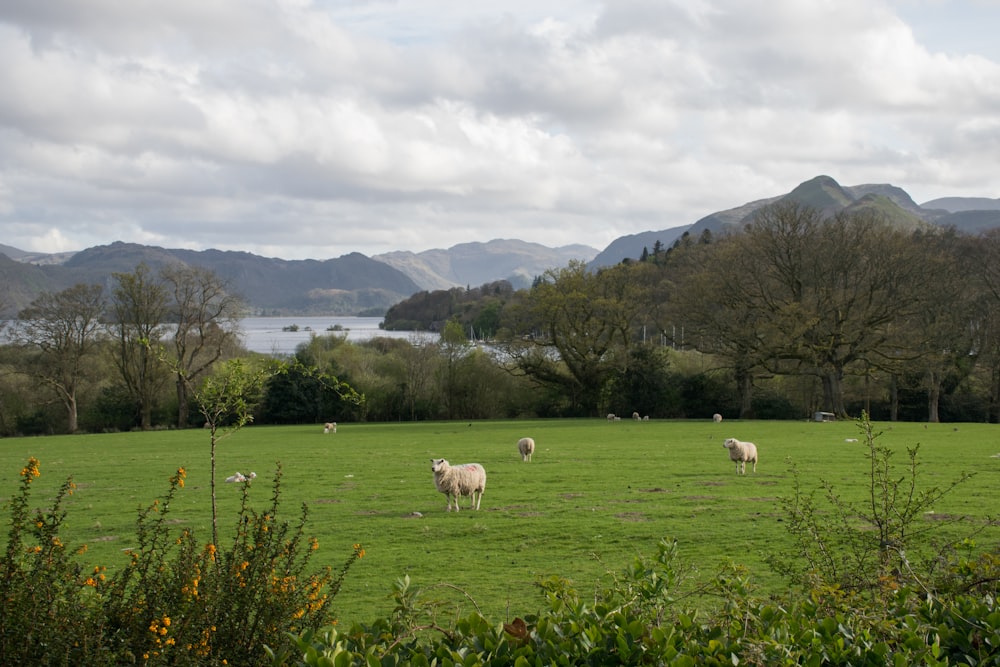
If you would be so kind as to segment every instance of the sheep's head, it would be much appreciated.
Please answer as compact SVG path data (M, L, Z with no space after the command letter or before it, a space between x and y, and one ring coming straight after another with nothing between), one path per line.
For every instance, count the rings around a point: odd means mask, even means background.
M736 445L737 441L735 438L727 438L724 442L723 444L724 448L730 449Z
M432 464L431 469L435 473L443 471L450 467L448 461L445 459L431 459Z

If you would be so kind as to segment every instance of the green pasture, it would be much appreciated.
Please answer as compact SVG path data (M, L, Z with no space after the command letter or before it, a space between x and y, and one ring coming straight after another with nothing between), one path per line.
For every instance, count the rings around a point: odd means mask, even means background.
M763 590L778 590L785 584L764 566L762 556L788 543L779 499L791 493L793 462L806 488L818 488L821 479L832 483L844 498L862 500L868 491L868 461L858 428L855 422L625 421L614 423L596 419L385 424L340 424L337 434L323 435L321 426L249 427L222 441L217 450L221 539L232 532L241 489L221 481L236 470L259 474L250 489L255 507L268 503L276 462L282 465L280 518L295 522L303 502L310 509L307 533L320 539L319 561L337 568L360 542L367 555L354 565L334 606L340 619L368 621L391 610L390 583L406 574L418 588L445 582L463 591L493 620L534 613L543 605L535 582L555 574L570 579L582 593L641 555L652 555L660 537L678 539L683 564L692 567L692 581L710 578L727 559L750 567ZM203 430L0 439L0 496L5 504L19 486L18 473L30 455L41 460L41 476L32 486L32 506L46 504L69 475L78 486L68 503L63 539L73 545L88 544L85 562L115 568L133 542L136 511L167 491L168 479L180 465L187 469L187 482L169 509L175 527L190 527L204 541L210 541L209 435ZM973 530L941 520L965 515L978 525L998 506L1000 480L1000 425L879 423L879 443L895 450L894 463L905 464L905 447L920 444L920 486L945 486L965 471L977 473L923 519L957 535ZM488 480L481 510L445 513L445 498L435 490L429 464L437 456L456 464L477 461L486 467ZM755 441L761 453L757 473L738 477L722 443L726 436ZM452 587L439 587L433 593L467 614L473 603ZM525 435L537 440L533 462L521 463L515 442ZM993 525L975 539L984 547L997 549L1000 527Z

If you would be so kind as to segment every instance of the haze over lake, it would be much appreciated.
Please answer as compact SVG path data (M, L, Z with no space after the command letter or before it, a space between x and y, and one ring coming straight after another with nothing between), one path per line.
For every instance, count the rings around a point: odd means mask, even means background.
M292 354L300 343L307 342L314 336L334 335L346 336L349 341L360 342L376 337L437 339L439 334L427 332L401 331L386 331L379 328L383 317L322 316L306 316L302 317L249 317L241 320L242 337L245 347L251 351L266 354Z

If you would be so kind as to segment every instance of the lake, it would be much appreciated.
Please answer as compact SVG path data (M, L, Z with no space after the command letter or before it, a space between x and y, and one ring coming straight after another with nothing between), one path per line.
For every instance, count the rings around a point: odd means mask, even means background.
M436 340L440 337L437 333L408 331L386 331L379 328L379 324L383 321L382 317L332 316L310 316L308 317L253 317L245 318L240 321L244 346L251 351L266 354L292 354L300 343L307 342L314 336L333 335L345 335L349 341L356 342L364 341L376 337L384 337L425 340ZM287 330L291 327L298 327L295 331ZM327 330L338 326L341 330Z

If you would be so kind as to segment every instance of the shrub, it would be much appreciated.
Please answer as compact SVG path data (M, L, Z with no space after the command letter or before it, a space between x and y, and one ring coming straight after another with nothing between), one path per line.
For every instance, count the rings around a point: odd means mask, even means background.
M185 471L180 469L171 477L168 493L138 514L137 547L129 551L130 560L116 575L106 578L103 567L84 572L58 534L65 514L60 505L73 488L71 479L62 486L49 510L29 510L31 482L40 475L38 461L32 458L21 472L21 489L10 501L11 528L0 574L0 656L5 664L113 664L254 665L266 663L265 643L273 643L286 632L296 632L330 623L330 605L351 565L364 554L358 544L339 571L309 569L310 559L320 545L305 535L306 507L295 524L279 521L280 466L274 475L270 505L260 513L249 507L250 484L245 484L232 543L224 548L198 542L188 529L172 536L168 516L174 496L184 487Z

